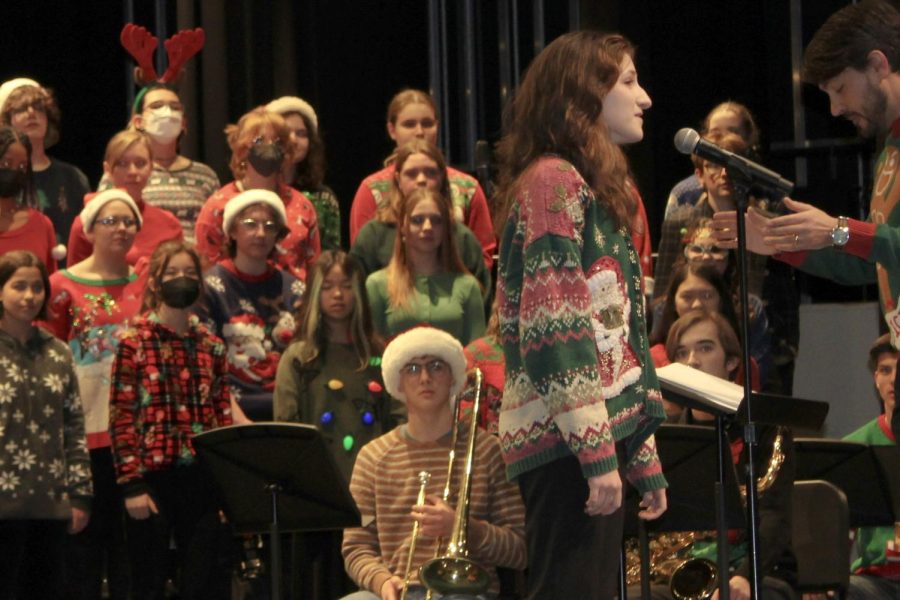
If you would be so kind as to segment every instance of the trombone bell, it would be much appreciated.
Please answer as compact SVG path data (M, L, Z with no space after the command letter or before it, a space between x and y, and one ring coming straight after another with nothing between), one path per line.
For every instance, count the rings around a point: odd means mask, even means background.
M488 573L474 562L466 558L458 557L439 557L428 561L422 565L419 574L419 579L428 589L443 595L450 594L478 595L484 593L490 585L490 578Z

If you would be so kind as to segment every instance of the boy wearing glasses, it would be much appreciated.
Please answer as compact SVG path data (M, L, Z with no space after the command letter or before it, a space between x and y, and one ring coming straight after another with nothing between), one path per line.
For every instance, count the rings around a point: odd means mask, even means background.
M229 382L235 402L232 407L235 423L273 419L273 395L276 372L281 353L290 341L294 330L293 315L300 303L305 285L275 262L276 244L288 232L286 213L282 199L271 190L253 189L239 194L226 203L223 216L223 230L227 236L226 256L207 271L204 277L205 299L198 311L213 332L226 341Z
M435 555L439 537L446 542L452 531L468 437L468 422L461 424L458 436L449 504L440 498L446 479L456 397L464 387L466 362L461 343L444 331L424 326L411 329L397 336L385 349L381 363L386 392L407 404L408 422L362 447L353 470L350 489L362 516L363 527L345 529L343 549L346 570L362 591L347 597L356 600L399 598L402 590L414 523L419 522L419 533L412 562L409 598L420 598L425 594L416 570ZM475 442L467 536L469 557L490 573L492 594L499 591L495 567L525 568L524 509L517 486L507 481L498 441L495 437L480 431ZM429 472L425 505L415 505L420 485L419 473Z

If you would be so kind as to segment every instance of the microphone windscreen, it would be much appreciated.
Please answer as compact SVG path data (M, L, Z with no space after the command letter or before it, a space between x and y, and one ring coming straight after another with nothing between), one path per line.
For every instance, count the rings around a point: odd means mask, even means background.
M676 134L674 140L674 145L678 151L684 154L692 154L700 140L700 136L696 130L689 128L681 128Z
M489 166L491 163L492 154L490 144L485 140L477 140L475 146L475 166Z

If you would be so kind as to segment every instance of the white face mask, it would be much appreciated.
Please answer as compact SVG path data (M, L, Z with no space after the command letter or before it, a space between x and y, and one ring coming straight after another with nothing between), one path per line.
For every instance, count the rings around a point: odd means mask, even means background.
M143 119L144 132L155 141L159 143L169 143L176 139L180 134L183 128L183 111L172 111L167 105L158 109L148 111L150 114Z

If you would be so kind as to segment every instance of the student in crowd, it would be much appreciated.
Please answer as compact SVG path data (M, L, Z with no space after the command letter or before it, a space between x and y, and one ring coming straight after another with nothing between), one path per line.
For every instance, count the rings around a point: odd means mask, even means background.
M57 242L65 244L74 219L82 208L84 196L90 191L88 179L76 166L47 155L46 150L60 140L61 113L53 92L32 79L15 78L0 85L0 125L10 126L27 135L31 143L31 162L36 199L35 207L39 208L52 222L57 236Z
M276 420L312 424L318 427L348 486L357 455L363 446L405 420L405 405L391 398L384 390L380 366L382 342L374 332L361 267L355 259L342 251L329 250L322 253L311 274L309 286L297 318L297 328L294 340L282 355L277 372L274 399ZM295 556L294 566L302 571L299 578L304 587L303 598L329 600L352 590L347 581L340 552L342 531L300 536L305 560Z
M228 236L227 257L206 271L204 300L197 309L214 334L224 339L227 347L227 364L236 422L271 421L273 417L273 394L276 372L282 350L288 346L295 328L294 315L303 294L304 284L276 263L276 244L288 233L285 210L281 198L273 192L262 189L251 189L235 196L224 206L223 227Z
M335 250L341 249L341 218L339 202L332 189L324 183L326 167L325 148L319 130L318 116L312 106L301 98L293 96L284 96L272 101L266 106L267 110L278 113L283 117L298 148L292 164L286 165L283 172L283 179L296 189L302 192L312 203L316 211L321 241L322 250L330 249Z
M27 250L37 255L51 273L56 270L57 257L62 257L53 251L57 243L53 224L48 217L37 210L37 200L31 163L31 148L30 141L26 134L9 127L0 127L0 254L14 250Z
M188 122L184 112L184 107L176 90L172 85L159 82L151 82L137 94L129 127L145 134L149 140L152 157L152 169L142 194L143 200L149 204L167 211L176 217L182 226L185 240L194 244L194 229L200 210L205 202L220 186L218 177L209 166L180 154L180 143L187 130ZM98 189L103 190L118 184L113 182L109 174L105 172Z
M180 240L162 243L151 257L140 316L122 332L112 370L110 425L118 486L124 499L128 552L132 569L132 594L138 598L163 598L170 569L170 540L175 539L178 597L187 599L230 598L229 572L220 565L216 547L219 520L216 493L205 472L196 464L192 439L196 434L232 424L224 344L191 314L191 309L200 297L202 289L200 257L195 251Z
M438 125L437 108L433 98L425 92L413 89L405 89L395 95L388 106L387 119L387 130L397 149L385 160L385 168L366 177L360 185L352 203L350 218L350 238L352 244L364 224L375 217L377 211L390 201L391 182L396 175L396 151L405 144L415 139L422 139L433 145L437 145ZM458 170L448 168L448 177L454 218L468 226L480 242L486 267L491 270L494 252L497 244L490 213L484 192L476 179Z
M153 169L153 158L151 142L143 133L133 130L124 130L114 135L107 144L103 165L104 174L109 178L115 188L126 191L140 212L140 223L127 256L128 264L137 265L143 258L145 263L162 241L183 239L183 231L179 220L170 212L144 201L144 191ZM70 267L84 261L92 252L92 244L80 218L76 217L69 235L67 263ZM90 195L84 201L90 204Z
M464 345L484 334L484 306L480 284L468 271L459 258L452 219L448 204L438 193L424 188L415 190L401 202L398 211L398 231L393 254L388 266L370 275L365 282L376 331L388 339L416 324L428 323L451 334Z
M78 534L89 521L91 494L90 465L85 443L84 423L77 381L73 368L72 355L66 344L34 325L35 319L46 319L50 290L47 269L37 256L29 252L11 250L0 256L0 359L6 374L0 387L0 509L0 598L39 599L66 597L63 582L63 551L66 533Z
M366 223L359 231L350 253L360 261L367 276L387 266L394 251L397 229L399 207L412 192L419 188L424 188L438 193L442 201L449 204L450 188L449 173L442 153L434 144L422 139L414 139L398 148L393 164L394 172L387 194L388 200L381 204L374 218ZM492 286L491 274L483 260L482 249L477 239L467 226L455 220L453 224L459 255L464 265L481 284L487 313L489 308Z
M888 553L896 557L898 549L894 545L895 535L893 527L865 527L857 530L855 540L857 559L852 563L847 599L852 600L874 600L900 596L900 569L895 561L888 560ZM877 339L869 351L868 367L873 377L876 396L881 407L881 414L844 438L846 440L872 445L887 446L896 445L896 440L890 427L895 407L895 381L898 352L891 344L890 334L885 334Z
M501 238L498 278L500 333L506 360L506 379L500 418L500 438L509 477L517 480L525 500L529 598L610 598L615 594L622 538L623 479L628 479L642 495L641 518L656 518L666 509L665 485L652 434L665 417L658 384L648 353L641 266L629 232L636 203L630 187L627 161L619 146L643 139L643 115L652 102L638 82L633 46L620 35L583 31L559 36L534 59L505 115L504 135L498 147Z
M760 452L756 455L759 499L759 556L762 585L761 596L767 600L794 600L796 595L792 587L796 580L796 562L791 545L792 499L795 465L795 458L792 432L786 428L762 425L758 430ZM669 359L723 379L734 381L741 358L741 349L735 330L721 314L703 309L690 311L673 323L665 346ZM741 538L729 540L731 572L728 576L730 598L750 599L750 557L746 535L741 531ZM741 425L735 420L727 429L738 480L743 486L746 479L748 455ZM697 532L692 543L671 558L703 558L715 562L717 558L715 534ZM681 422L712 427L714 415L693 409L684 411ZM652 586L652 600L671 600L673 596L666 580ZM640 598L640 589L628 591L628 597Z
M283 203L288 233L276 243L277 252L276 263L305 284L308 272L320 253L321 245L315 208L306 196L284 183L282 173L286 166L292 164L298 149L290 130L281 116L262 107L258 107L243 115L236 124L227 125L225 132L232 154L229 166L235 179L218 190L204 205L198 217L196 228L197 248L204 260L207 268L214 265L225 256L229 238L223 227L223 214L228 201L243 192L255 189L267 190L276 193Z
M381 366L388 394L406 403L409 422L365 445L359 454L350 485L351 492L361 513L375 518L362 527L345 529L343 548L346 570L362 591L346 598L394 600L400 597L403 587L413 521L419 522L420 532L411 561L410 598L420 598L425 594L415 570L434 555L439 538L449 539L454 524L454 508L438 496L446 481L455 401L465 382L465 359L461 344L448 333L429 327L415 327L395 337L385 350ZM475 439L467 531L468 558L489 573L491 593L499 590L494 567L525 568L524 511L519 491L506 478L497 438L482 432ZM460 480L469 441L469 427L462 426L456 441L453 482ZM418 474L423 471L430 473L424 505L415 504L420 486Z
M143 285L128 260L130 250L142 226L140 210L125 190L113 189L96 195L84 207L76 220L91 248L91 254L80 262L51 276L50 314L45 324L56 337L68 343L74 357L75 369L82 397L94 490L94 502L91 522L83 532L71 539L67 556L67 580L71 595L76 598L99 598L106 563L111 598L125 598L128 592L128 574L124 558L123 501L116 482L110 446L109 425L110 373L121 332L129 320L138 314Z

